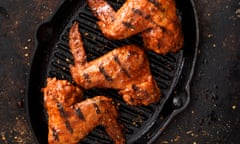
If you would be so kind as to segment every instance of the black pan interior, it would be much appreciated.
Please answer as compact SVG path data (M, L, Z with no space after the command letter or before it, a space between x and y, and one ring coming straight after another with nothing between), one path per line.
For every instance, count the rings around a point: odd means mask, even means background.
M192 0L184 0L186 1L176 0L179 15L182 21L185 40L184 48L177 53L171 53L164 56L156 54L152 52L146 52L150 62L150 67L153 75L162 92L162 97L159 103L151 105L146 107L142 106L135 107L126 105L115 90L94 89L85 91L85 97L93 97L97 95L105 95L114 99L119 108L120 117L119 122L124 125L124 132L128 143L154 143L154 142L174 116L185 109L190 100L190 95L189 86L195 65L198 42L198 32L197 19L194 6ZM52 18L45 23L41 24L37 31L36 36L37 43L35 55L33 59L28 85L27 106L29 121L37 141L41 144L47 143L47 119L43 105L43 96L40 89L44 87L47 77L55 77L72 81L68 66L74 62L68 46L68 33L71 26L74 21L80 22L80 31L83 37L84 44L88 58L88 60L92 60L117 47L132 43L142 45L141 37L137 35L127 39L119 41L115 41L109 40L102 35L96 24L97 19L92 15L85 1L73 0L71 1L65 1ZM80 143L84 144L101 143L105 144L112 143L111 139L107 135L102 127L97 127ZM117 10L125 1L123 0L108 1Z

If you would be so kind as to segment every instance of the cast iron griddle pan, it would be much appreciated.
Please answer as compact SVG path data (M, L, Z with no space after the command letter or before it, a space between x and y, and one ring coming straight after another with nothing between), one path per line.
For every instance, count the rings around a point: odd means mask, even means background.
M159 103L148 106L137 106L137 107L126 105L116 91L111 89L93 89L85 91L85 97L93 97L97 95L104 95L112 98L119 109L120 116L119 121L124 127L124 132L128 144L138 143L136 144L154 143L167 125L173 118L177 114L183 111L190 101L190 95L189 86L193 73L197 55L198 37L198 26L196 14L193 2L190 0L177 0L177 9L182 22L185 40L184 48L178 52L165 55L159 55L149 51L147 53L150 63L150 68L155 79L162 92L162 96ZM87 60L92 60L117 47L129 44L135 44L142 45L141 36L137 35L127 39L119 41L113 41L108 39L103 36L96 23L97 19L92 14L85 0L74 0L68 1L66 0L51 19L41 25L37 31L36 36L37 40L36 51L32 63L28 86L27 107L29 119L32 129L37 141L41 144L46 144L48 136L47 117L43 105L43 95L40 89L45 86L47 77L56 77L59 79L65 79L73 82L69 69L69 65L73 63L73 58L69 50L68 41L69 30L75 20L80 23L80 31L82 35L87 55ZM94 144L94 143L109 144L113 142L105 132L103 127L99 126L94 129L84 140L78 143L85 144ZM122 0L107 1L117 10L126 1Z

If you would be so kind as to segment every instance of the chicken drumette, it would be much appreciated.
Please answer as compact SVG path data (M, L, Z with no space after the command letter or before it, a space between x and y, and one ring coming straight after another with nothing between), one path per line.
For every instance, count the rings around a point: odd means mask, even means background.
M116 13L114 10L105 0L87 0L90 7L94 15L100 20L98 24L104 35L109 38L118 40L126 38L138 33L142 32L142 36L144 44L146 48L154 51L159 54L165 54L169 52L175 52L183 47L183 42L184 40L180 21L176 13L176 8L174 0L127 0L120 9Z
M133 105L146 105L158 102L161 96L160 91L156 83L151 74L148 60L144 53L142 49L134 45L129 45L117 48L99 58L89 62L86 61L86 56L85 52L81 38L80 32L78 30L78 24L74 23L70 30L69 38L69 42L70 48L74 58L75 65L70 66L71 73L74 80L77 84L85 89L96 88L111 88L119 90L119 94L123 96L123 98L128 104Z
M91 131L97 126L100 125L104 126L106 131L116 144L125 144L125 139L123 135L121 126L117 123L118 113L115 107L112 103L111 99L104 96L95 96L97 97L87 99L83 101L79 102L82 98L82 92L79 88L72 85L65 80L56 80L56 78L48 78L46 87L43 88L44 96L44 105L47 111L48 115L48 130L49 128L48 136L48 140L49 144L76 144L81 140Z

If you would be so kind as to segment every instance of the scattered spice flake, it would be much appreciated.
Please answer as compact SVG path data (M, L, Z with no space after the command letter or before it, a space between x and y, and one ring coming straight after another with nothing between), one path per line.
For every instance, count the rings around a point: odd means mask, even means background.
M22 100L17 102L17 107L19 108L23 108L24 104Z
M204 136L209 136L209 133L207 131L203 130L202 129L201 134Z
M31 42L32 41L30 37L28 40L27 38L27 42Z
M132 124L134 126L136 126L136 121L133 121Z
M236 109L236 105L232 105L232 109L235 110Z
M20 91L21 94L25 92L24 91L22 88Z
M117 106L120 106L122 104L119 102L117 102Z
M24 46L24 50L28 50L28 47L26 46Z
M161 144L169 144L169 142L167 141L162 141Z
M85 32L84 35L87 36L90 34L87 32Z
M65 59L66 62L70 62L70 59L68 58Z
M5 133L3 132L1 132L1 138L4 142L6 140Z
M177 142L180 138L180 136L176 136L176 139L175 137L174 142Z
M187 131L186 134L188 134L188 135L194 132L191 130Z
M240 8L236 10L235 13L239 19L240 17Z
M208 36L208 38L212 38L214 35L209 33Z

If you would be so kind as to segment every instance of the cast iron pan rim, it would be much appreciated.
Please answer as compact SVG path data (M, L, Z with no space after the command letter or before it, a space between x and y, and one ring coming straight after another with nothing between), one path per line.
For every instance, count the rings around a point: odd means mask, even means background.
M28 127L29 127L33 137L35 143L36 141L39 144L40 144L37 138L37 137L34 132L35 132L34 127L33 129L32 121L30 115L29 103L30 87L31 80L32 78L33 64L35 60L35 57L37 54L38 49L37 46L39 42L38 42L36 34L37 33L37 29L43 24L41 23L37 25L36 28L34 35L35 44L34 45L35 51L34 49L33 54L30 60L30 71L29 75L27 79L27 86L26 90L25 107L27 115L27 117ZM50 17L49 19L51 19Z
M65 2L64 1L60 3L58 8L52 13L54 13L53 15L49 16L46 20L41 23L37 24L35 30L34 35L34 39L35 43L33 47L34 49L33 54L30 59L30 72L27 78L26 86L27 84L25 95L25 106L27 117L26 115L27 119L28 126L32 134L34 141L35 142L39 144L40 144L36 135L35 136L35 131L33 127L32 122L30 115L29 102L30 89L30 85L32 77L33 65L36 60L36 56L38 53L38 48L39 42L37 36L38 29L43 25L41 24L50 23L53 18L54 18L54 14L56 14L56 13L62 6Z
M27 84L26 82L27 86L25 94L26 93L25 103L25 107L27 115L26 118L27 116L28 127L29 127L31 132L34 139L34 142L37 142L39 144L39 142L37 138L37 137L34 132L35 132L34 127L33 129L32 121L30 115L29 103L30 87L30 83L32 82L30 82L32 78L32 73L33 69L32 69L34 61L35 61L35 56L37 53L37 48L38 42L36 36L36 31L35 34L35 38L34 36L35 42L35 46L34 44L35 51L34 49L33 56L31 58L30 67L30 71L29 75L27 79ZM35 27L37 27L36 29L42 25L40 24L39 24Z
M164 124L161 130L152 137L149 139L148 143L154 143L160 135L162 132L176 115L185 110L188 105L190 101L190 85L192 78L194 74L194 71L197 59L197 51L199 43L199 33L198 18L195 5L193 1L194 0L190 0L190 1L194 16L195 28L196 33L195 34L196 39L195 42L195 51L192 64L190 74L187 76L189 77L185 86L185 88L184 90L187 96L187 99L183 106L177 109L172 112L167 120ZM34 62L36 61L35 58L36 55L38 50L37 47L39 43L39 41L38 41L36 31L35 34L35 48L36 48L32 57L31 58L31 67L29 76L27 82L26 96L27 96L25 105L27 114L27 120L30 126L29 126L31 131L33 132L33 136L35 140L35 142L39 143L38 139L34 132L36 132L35 131L32 124L32 119L30 116L29 102L30 86L29 84L31 83L33 67ZM53 15L53 16L48 19L47 19L45 23L51 22L55 15ZM58 11L65 2L64 2L58 7L60 8L56 9ZM42 23L36 28L38 29L43 23Z
M191 70L189 75L189 79L188 79L184 90L187 96L187 99L185 103L181 108L174 110L167 120L164 124L162 128L156 133L154 137L153 137L149 140L148 144L152 144L152 143L156 142L157 138L159 138L159 137L164 129L168 126L172 119L178 114L182 112L186 109L190 102L190 87L193 75L194 75L195 68L197 60L198 51L199 43L199 24L198 17L195 4L193 0L190 0L192 7L194 15L195 25L196 34L195 47L195 51L193 60Z

